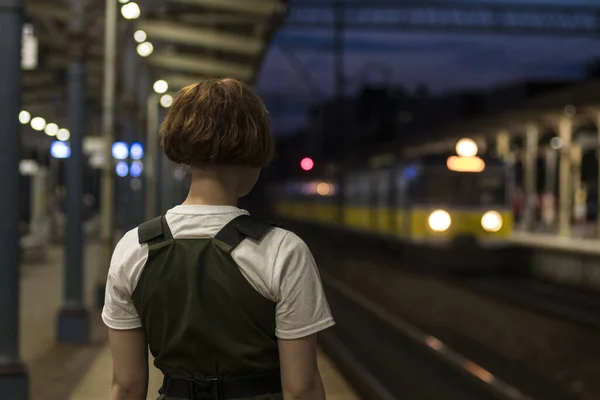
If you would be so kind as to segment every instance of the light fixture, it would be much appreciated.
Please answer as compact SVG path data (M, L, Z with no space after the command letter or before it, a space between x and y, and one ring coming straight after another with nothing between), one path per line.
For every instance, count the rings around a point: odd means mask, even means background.
M130 157L135 160L137 160L141 159L144 155L144 149L142 144L137 142L136 142L131 145L131 146L129 150Z
M136 42L141 43L145 42L147 38L147 35L145 31L141 30L137 30L134 34L134 38Z
M44 118L38 117L36 117L32 119L30 123L32 128L37 131L42 131L45 129L46 125L46 121Z
M141 14L141 12L140 8L138 4L134 2L130 2L128 3L123 5L121 9L121 12L124 18L128 20L131 20L139 18Z
M141 161L133 161L129 170L131 176L136 178L140 176L141 176L143 169L143 165Z
M478 147L475 141L469 138L460 139L456 145L456 152L458 156L465 157L472 157L476 155L478 151Z
M170 108L173 103L173 98L170 94L166 94L161 97L160 102L161 106L162 106L165 108Z
M558 150L562 148L563 146L563 142L562 138L558 137L553 137L550 141L550 147L554 150Z
M150 56L153 52L154 49L152 44L149 42L143 42L137 46L137 53L142 57L146 57Z
M129 172L129 168L126 162L122 161L119 161L121 162L118 162L115 168L116 173L119 177L123 177L127 176Z
M19 120L21 124L28 124L31 120L31 114L27 111L24 110L19 113Z
M169 87L167 82L164 80L159 80L155 82L153 86L155 92L159 94L161 94L166 93Z
M52 157L59 159L64 159L69 158L71 154L71 150L69 146L65 143L60 141L56 141L51 144L50 151Z
M62 129L59 129L56 135L57 139L64 142L69 140L71 135L69 130L64 128L60 128Z
M46 135L51 136L55 136L59 130L59 128L57 124L54 123L50 123L46 125L45 130Z
M19 168L21 175L27 176L31 176L35 175L38 171L39 170L39 166L37 162L33 160L27 159L25 159L20 161Z
M315 165L313 160L310 158L306 157L301 160L300 165L303 171L309 171L313 169L314 165Z
M503 219L500 213L496 211L488 211L482 216L481 220L481 224L484 230L488 232L499 232L503 225Z
M477 156L464 157L456 156L450 156L447 160L446 164L448 169L452 171L459 172L470 172L477 173L481 172L485 170L485 164L484 160Z
M327 183L323 182L322 182L318 184L316 190L319 195L323 196L327 196L331 194L332 192L331 185Z
M123 160L129 157L129 148L127 144L123 142L115 142L112 147L112 157L118 160Z
M451 218L448 212L444 210L436 210L430 214L428 219L428 223L431 229L436 232L444 232L450 227L451 223Z

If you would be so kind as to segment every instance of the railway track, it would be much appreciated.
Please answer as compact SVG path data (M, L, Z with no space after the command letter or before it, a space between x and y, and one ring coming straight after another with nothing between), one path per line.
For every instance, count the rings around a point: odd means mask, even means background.
M460 275L448 274L434 265L425 263L411 264L406 262L384 243L348 233L298 224L295 230L305 237L322 270L389 313L439 340L481 366L496 377L533 399L554 400L590 400L600 398L600 383L597 379L597 369L600 365L600 351L597 345L596 310L600 314L598 297L574 290L532 281L519 282L520 276L487 273ZM376 360L357 353L356 349L365 346L373 347L383 360L387 356L400 358L383 349L377 349L377 326L382 326L381 321L358 316L357 307L328 283L329 276L324 273L329 298L338 324L332 331L335 338L351 350L351 354L386 387L393 387L395 378L384 375L384 371L377 369ZM429 395L425 391L413 395L403 395L401 383L394 395L403 399L443 399L452 397ZM397 369L396 375L411 373L387 362L389 370ZM436 380L435 375L420 381ZM440 254L433 252L432 257L443 258Z
M495 297L503 301L568 320L586 327L600 330L600 297L574 289L555 285L519 276L497 276L491 275L487 276L472 277L454 281L455 284L470 290L476 291L485 295Z
M435 337L426 333L409 323L389 313L376 304L329 275L323 273L323 279L331 307L338 325L322 336L323 347L336 362L364 399L390 400L395 399L435 399L460 400L469 399L534 400L530 396L496 376L485 368L465 357ZM548 397L543 400L553 399Z

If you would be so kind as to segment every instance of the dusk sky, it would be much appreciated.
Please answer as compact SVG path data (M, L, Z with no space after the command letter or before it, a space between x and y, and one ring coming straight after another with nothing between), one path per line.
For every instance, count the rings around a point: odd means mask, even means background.
M455 91L467 88L484 88L508 82L530 79L575 79L581 76L582 66L587 60L600 55L600 39L582 39L547 37L486 35L470 34L428 34L348 31L345 37L347 46L345 56L348 94L354 93L365 80L379 82L391 80L391 85L400 85L409 89L423 83L433 92ZM333 93L333 53L327 49L333 35L329 32L306 29L292 29L284 26L276 36L264 62L258 86L272 112L275 130L280 133L296 129L304 124L306 111L309 104L331 97ZM303 64L311 78L312 84L306 84L305 80L293 65L289 57L290 53ZM521 3L565 4L599 4L594 1L558 0L527 1Z

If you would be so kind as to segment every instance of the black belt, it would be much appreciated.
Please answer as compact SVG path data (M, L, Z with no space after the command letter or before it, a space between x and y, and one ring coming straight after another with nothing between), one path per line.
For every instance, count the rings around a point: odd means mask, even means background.
M240 378L233 378L224 380L217 378L208 378L200 380L189 380L178 378L173 378L165 377L160 393L169 397L173 397L185 399L202 400L206 399L223 400L244 398L276 393L282 393L280 373L274 374Z

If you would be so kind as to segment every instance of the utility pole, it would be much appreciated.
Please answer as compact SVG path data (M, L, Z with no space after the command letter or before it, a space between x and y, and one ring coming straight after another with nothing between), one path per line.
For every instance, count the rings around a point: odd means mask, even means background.
M21 140L18 116L20 106L21 46L24 0L0 0L0 26L2 30L0 37L0 117L0 136L2 144L0 148L0 185L6 194L0 197L0 254L2 254L2 263L0 267L0 392L3 398L15 400L28 400L28 374L20 358L19 347L19 295L20 291L19 266L20 262L19 233L19 192L20 183L19 164Z
M84 306L83 293L84 282L83 237L83 173L84 169L83 138L85 131L85 90L86 82L85 59L87 43L86 26L86 9L89 0L71 0L69 28L69 62L68 67L69 119L71 155L67 161L66 181L67 196L66 265L64 277L64 290L63 305L59 313L58 322L58 340L62 342L89 342L89 315Z
M158 140L158 128L160 121L159 96L153 92L148 94L147 102L146 145L146 171L145 175L146 181L146 219L151 219L161 214L162 210L161 184L162 178L162 155L159 151Z
M136 49L133 41L129 41L125 46L123 59L124 81L123 88L124 95L121 105L123 120L123 140L129 146L136 141L136 126L135 122L136 110L136 105L135 98L137 86L136 75L138 71L138 63L136 57ZM127 231L143 222L143 216L139 219L139 213L140 205L135 203L138 197L136 192L131 187L134 178L130 174L126 177L118 180L121 187L116 197L122 196L121 201L125 208L121 210L123 217L122 228Z
M106 0L105 29L104 72L103 104L102 111L102 134L105 142L104 165L102 169L101 188L101 236L101 265L97 274L96 302L97 308L102 308L104 301L104 294L107 276L111 258L114 239L114 195L112 159L112 144L114 140L115 100L116 76L117 36L117 0Z
M334 79L335 83L334 92L334 113L335 128L333 145L329 147L330 153L338 154L337 178L339 189L343 191L344 183L344 175L346 156L345 152L346 143L343 114L345 83L344 46L345 16L343 0L333 0L335 20L333 25L334 65ZM344 211L343 196L338 196L338 205L339 221L343 221L344 215ZM323 132L324 135L328 133Z

